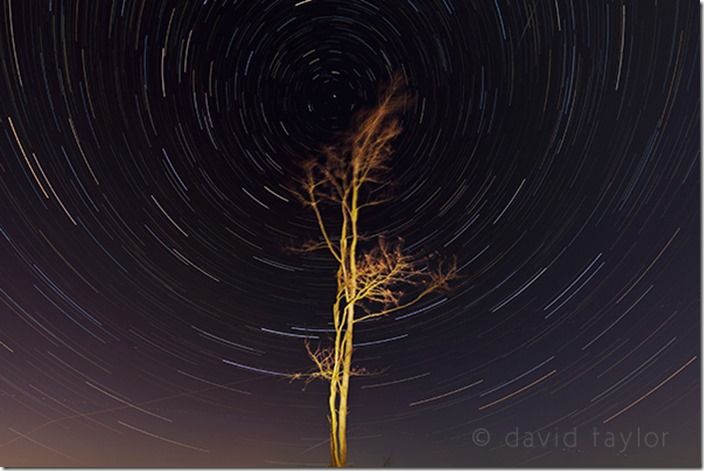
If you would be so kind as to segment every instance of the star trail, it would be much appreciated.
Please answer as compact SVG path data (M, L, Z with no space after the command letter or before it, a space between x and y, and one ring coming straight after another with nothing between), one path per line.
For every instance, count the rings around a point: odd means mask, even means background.
M322 342L330 336L330 305L335 293L335 263L326 253L303 254L287 249L316 236L316 221L290 193L301 162L340 137L360 110L374 105L380 86L399 73L413 99L404 113L386 186L393 200L365 210L363 231L403 239L409 252L456 254L459 276L449 291L435 294L412 308L360 325L355 335L355 364L377 374L355 379L350 391L349 463L354 466L700 466L700 5L693 1L243 0L153 1L131 0L0 0L0 466L325 466L328 462L325 384L290 381L288 375L311 368L303 342ZM627 445L607 439L632 434Z

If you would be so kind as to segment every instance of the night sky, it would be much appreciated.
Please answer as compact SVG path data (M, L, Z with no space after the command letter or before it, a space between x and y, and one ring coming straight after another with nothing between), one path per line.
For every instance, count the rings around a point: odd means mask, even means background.
M357 110L373 105L380 85L399 72L414 102L406 111L388 177L395 199L363 214L364 232L403 238L408 251L456 256L460 275L448 292L438 293L411 309L361 326L356 333L355 364L379 374L352 380L349 463L360 466L441 466L700 465L700 48L699 4L693 1L321 0L253 1L3 0L0 45L0 466L234 466L327 465L326 383L290 382L285 375L310 369L303 341L327 342L336 263L324 252L304 256L284 249L316 236L315 219L288 192L300 162L340 137ZM604 443L606 433L658 434L657 445ZM560 444L512 443L506 437L540 432L559 438ZM575 447L561 442L572 429L579 435Z

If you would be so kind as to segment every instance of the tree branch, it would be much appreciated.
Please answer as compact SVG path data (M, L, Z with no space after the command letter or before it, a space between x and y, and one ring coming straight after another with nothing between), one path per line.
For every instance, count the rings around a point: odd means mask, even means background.
M341 262L341 257L338 251L335 247L330 238L327 231L321 214L317 205L317 201L315 200L313 190L308 190L311 198L310 204L315 214L321 234L331 253L338 262Z
M386 309L376 313L366 315L359 318L355 320L355 323L362 322L371 319L384 316L389 314L409 307L415 304L432 292L436 291L437 288L432 286L427 288L423 291L415 298L409 302Z

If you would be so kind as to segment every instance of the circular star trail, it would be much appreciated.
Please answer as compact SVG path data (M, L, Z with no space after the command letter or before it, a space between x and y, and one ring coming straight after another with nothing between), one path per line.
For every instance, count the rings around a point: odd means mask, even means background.
M460 276L450 291L394 316L359 326L355 352L356 364L379 374L355 379L351 393L350 462L361 466L578 465L695 465L699 455L699 98L699 8L695 2L513 2L312 0L294 1L6 1L2 2L0 126L0 364L0 465L264 466L327 463L325 385L290 382L285 375L310 368L303 343L327 341L336 265L323 253L304 256L286 249L316 235L315 221L289 192L300 161L339 139L360 109L373 105L379 89L395 72L404 76L413 104L405 111L388 178L395 198L362 214L364 232L403 238L409 251L457 257ZM670 433L667 447L620 450L581 441L581 448L507 447L498 439L510 431L578 430L585 441L595 427L600 431L653 431ZM493 437L487 447L475 444L479 428Z

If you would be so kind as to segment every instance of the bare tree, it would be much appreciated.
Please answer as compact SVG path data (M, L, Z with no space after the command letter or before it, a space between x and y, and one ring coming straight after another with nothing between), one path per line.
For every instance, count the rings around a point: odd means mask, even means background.
M448 287L448 282L456 276L456 264L433 263L432 257L416 257L403 252L401 241L389 242L382 236L367 238L359 234L360 217L365 209L390 200L378 197L375 191L383 184L393 152L392 142L401 132L399 116L409 99L402 91L402 82L397 76L381 91L377 106L357 114L354 127L340 144L325 147L320 156L306 161L296 194L301 202L314 213L321 239L304 244L301 251L327 250L337 263L337 291L332 307L333 338L329 346L313 348L306 343L306 349L315 366L312 372L291 375L305 380L322 379L329 383L328 407L329 411L331 466L345 467L347 459L347 422L350 378L366 372L352 367L354 328L359 323L382 317L416 304L431 293ZM332 205L339 215L333 221L325 218L322 205Z

